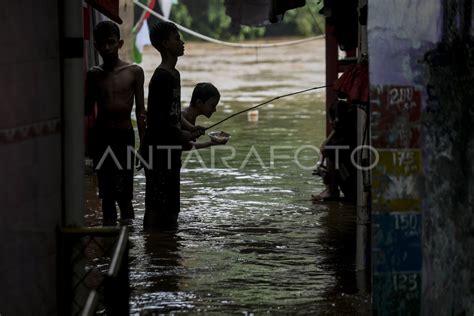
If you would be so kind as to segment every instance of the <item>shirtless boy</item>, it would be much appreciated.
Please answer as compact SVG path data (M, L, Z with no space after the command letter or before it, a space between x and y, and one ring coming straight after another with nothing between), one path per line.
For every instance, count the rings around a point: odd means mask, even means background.
M133 190L134 157L126 151L132 152L135 144L135 137L131 119L131 113L135 99L137 124L140 138L140 145L144 132L144 117L145 113L143 88L144 78L143 70L137 65L126 63L119 58L118 53L123 44L118 26L109 20L97 24L94 30L94 44L103 60L103 64L93 67L88 71L86 79L86 114L92 113L95 103L97 107L97 117L92 140L92 152L94 163L94 167L97 172L99 189L99 195L102 200L103 225L116 225L117 219L116 202L120 208L121 220L129 220L134 218L134 212L132 204Z

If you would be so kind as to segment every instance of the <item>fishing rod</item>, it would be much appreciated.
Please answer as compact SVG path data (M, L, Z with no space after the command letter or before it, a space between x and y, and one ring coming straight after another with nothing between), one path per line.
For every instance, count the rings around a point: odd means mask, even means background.
M242 113L246 112L264 105L276 100L286 97L294 95L299 94L313 90L315 90L332 86L333 85L326 85L322 86L319 86L299 91L283 95L281 95L254 106L244 110L238 112L233 114L214 124L210 126L205 128L205 130L207 130L216 126L228 120L233 117Z

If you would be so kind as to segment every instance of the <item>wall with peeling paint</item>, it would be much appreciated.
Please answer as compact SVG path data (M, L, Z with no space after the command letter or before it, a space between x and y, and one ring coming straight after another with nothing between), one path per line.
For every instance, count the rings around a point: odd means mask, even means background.
M369 47L373 145L381 152L381 161L374 171L373 237L373 282L374 308L379 314L420 313L424 315L474 315L474 178L474 101L472 0L447 0L441 1L409 0L401 1L377 0L369 3L368 37ZM407 110L392 102L390 95L407 89L420 94L419 107L421 114L418 119ZM398 158L411 156L419 159L420 163L396 164ZM406 97L405 104L416 103L414 98ZM413 170L403 169L402 166L411 166ZM420 138L413 137L418 131Z
M370 10L368 23L369 51L376 54L370 59L371 81L377 84L405 85L422 84L420 62L423 58L423 52L434 46L439 39L441 34L440 18L441 14L441 4L436 1L425 1L411 0L399 1L379 0L374 3L369 1Z

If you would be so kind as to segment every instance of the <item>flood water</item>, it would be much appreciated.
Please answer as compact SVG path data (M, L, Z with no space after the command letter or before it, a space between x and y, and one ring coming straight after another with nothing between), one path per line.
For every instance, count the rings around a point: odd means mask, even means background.
M183 154L181 209L178 232L148 234L143 232L145 179L143 171L136 173L134 202L136 217L131 228L130 272L131 286L131 315L170 314L184 312L210 315L293 314L332 315L367 314L369 304L363 281L356 277L354 262L355 248L355 211L353 207L336 202L314 205L309 198L324 188L321 179L310 174L318 158L314 146L320 147L325 135L324 89L273 102L260 108L257 122L249 122L246 114L240 115L215 128L233 135L228 145ZM220 89L222 97L218 109L211 119L198 119L200 125L207 126L231 114L279 95L324 84L324 46L321 40L301 45L268 49L236 49L201 43L187 44L185 55L177 64L181 73L183 108L189 102L194 84L203 81L212 82ZM99 225L101 216L94 178L87 176L86 220L89 225ZM151 49L145 51L143 64L146 74L146 86L161 57Z

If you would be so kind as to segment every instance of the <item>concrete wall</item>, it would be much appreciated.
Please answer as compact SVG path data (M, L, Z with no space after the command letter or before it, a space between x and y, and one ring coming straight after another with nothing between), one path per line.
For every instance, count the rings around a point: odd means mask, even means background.
M474 315L474 154L474 44L471 39L474 33L469 25L472 24L472 1L469 15L464 9L465 1L444 1L441 36L439 44L425 54L427 98L423 119L423 161L425 173L424 190L426 196L423 201L423 314L430 315L437 314Z
M0 80L1 93L0 138L0 177L1 181L0 194L1 213L0 228L0 315L47 315L56 313L56 226L60 224L62 199L61 186L62 163L61 154L61 109L58 4L56 0L18 0L4 2L0 11L2 48L0 52L0 61L2 69Z
M473 35L471 24L472 0L446 0L442 1L408 0L401 1L379 0L369 2L368 40L369 48L373 143L381 153L379 167L374 171L373 238L373 286L374 306L379 314L474 315L474 208L473 164L474 154L473 64L473 46L468 37Z

